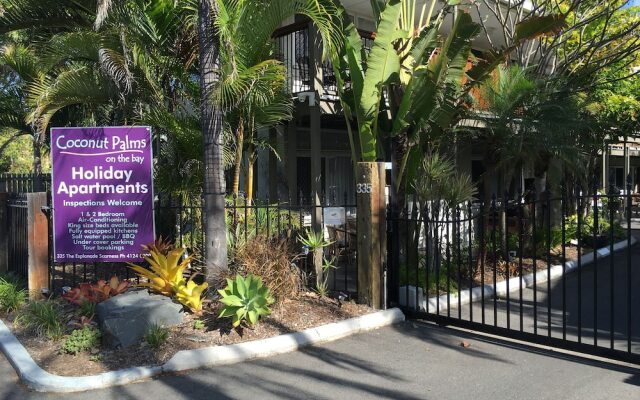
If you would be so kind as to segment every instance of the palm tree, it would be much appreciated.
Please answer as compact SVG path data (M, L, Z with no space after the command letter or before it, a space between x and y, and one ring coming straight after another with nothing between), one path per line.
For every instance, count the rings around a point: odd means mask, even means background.
M30 86L36 83L42 76L41 61L35 54L33 50L20 44L8 43L2 49L0 55L0 66L10 78L11 85L4 90L0 92L0 127L9 131L11 136L0 146L0 153L14 140L22 136L31 136L32 140L33 172L37 174L42 174L41 158L42 148L45 136L34 121L30 121L29 114L31 109L29 100L30 94Z
M316 25L327 47L333 43L335 33L332 22L333 2L322 0L276 0L269 2L245 0L200 0L198 7L198 30L200 50L200 106L204 145L204 166L205 234L207 241L205 248L209 280L214 281L226 271L227 261L226 230L224 214L225 184L223 162L223 109L217 99L235 98L253 94L253 87L247 83L256 81L254 76L248 79L243 74L259 65L260 58L265 56L266 51L271 45L270 37L285 19L298 14L308 15ZM244 115L239 122L241 128L247 123L256 124L252 117ZM235 79L231 86L220 82L223 76ZM257 71L274 71L264 67L258 67ZM254 105L251 99L244 104ZM225 52L220 47L223 42ZM222 88L217 92L216 87ZM235 131L242 132L242 128Z
M227 253L225 211L225 184L223 162L223 116L221 107L214 102L214 95L215 87L219 81L219 40L216 34L213 22L217 15L216 3L209 0L199 0L198 5L199 68L200 74L200 113L203 142L203 155L204 177L203 185L204 213L203 219L206 242L205 247L206 273L207 280L212 287L216 287L218 279L222 277L227 269Z

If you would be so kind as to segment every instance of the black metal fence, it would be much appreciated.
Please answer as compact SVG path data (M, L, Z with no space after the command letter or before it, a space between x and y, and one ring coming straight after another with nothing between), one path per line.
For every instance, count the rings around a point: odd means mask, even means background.
M310 255L305 254L304 248L298 243L298 236L304 235L307 230L320 227L325 237L331 244L324 249L324 258L334 261L336 268L331 270L328 280L329 289L336 292L343 292L352 296L356 291L357 282L355 205L344 202L339 203L334 199L315 206L301 196L295 205L289 199L285 201L277 200L261 199L248 202L241 198L230 198L227 203L226 214L228 228L227 237L230 251L253 240L289 240L296 254L294 262L309 278L313 273ZM198 196L178 196L158 195L154 207L156 234L184 249L193 256L192 271L203 272L204 266L203 254L204 234L202 214L202 199ZM114 275L130 280L134 275L124 263L54 263L51 257L49 274L50 280L50 288L55 292L66 286L74 286L81 282L93 282L99 279L107 279Z
M28 275L28 249L27 212L27 203L26 194L11 194L7 203L7 253L8 271L26 279Z
M441 323L457 325L522 339L636 362L640 361L640 249L636 245L638 200L640 195L632 194L630 184L624 193L611 187L606 193L578 188L558 188L555 195L548 191L538 195L534 191L494 197L488 203L478 202L450 207L444 202L410 198L403 210L394 209L389 212L389 254L390 303L401 306L409 314Z
M0 192L13 193L27 193L47 191L51 188L51 174L27 174L5 173L0 173Z
M312 254L300 242L299 237L305 237L307 231L320 231L329 245L323 248L323 259L329 262L334 268L328 269L327 285L330 291L355 297L357 290L357 238L356 205L348 202L347 193L340 199L334 194L330 196L323 196L319 204L315 204L301 194L295 203L290 199L273 201L268 198L249 202L241 198L230 200L227 205L228 241L231 247L245 243L253 238L276 238L289 240L293 247L293 252L297 254L294 262L304 273L310 283L315 272L312 263Z

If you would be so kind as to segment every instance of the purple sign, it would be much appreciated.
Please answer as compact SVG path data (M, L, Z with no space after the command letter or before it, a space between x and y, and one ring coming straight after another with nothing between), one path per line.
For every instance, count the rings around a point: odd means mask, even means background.
M151 131L150 127L105 127L101 128L51 128L54 253L55 261L117 262L142 260L142 245L152 243L154 237Z

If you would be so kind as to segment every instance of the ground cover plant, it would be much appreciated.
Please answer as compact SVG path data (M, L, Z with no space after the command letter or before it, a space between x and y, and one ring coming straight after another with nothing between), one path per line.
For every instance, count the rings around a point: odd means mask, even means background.
M100 346L101 332L96 328L92 326L86 326L81 329L74 330L70 335L68 335L63 344L61 349L64 353L73 354L98 348Z
M64 327L62 321L63 316L60 306L57 302L48 300L29 301L24 308L19 310L14 322L16 324L23 327L28 330L34 332L36 336L42 337L46 337L50 339L58 339L64 335Z
M0 277L0 312L7 313L13 312L17 310L26 303L27 295L27 291L23 288L21 283L17 279L13 279L8 277Z
M147 344L153 348L158 348L166 342L169 337L170 333L170 329L162 325L158 324L153 324L148 327L147 331L144 336L144 339Z

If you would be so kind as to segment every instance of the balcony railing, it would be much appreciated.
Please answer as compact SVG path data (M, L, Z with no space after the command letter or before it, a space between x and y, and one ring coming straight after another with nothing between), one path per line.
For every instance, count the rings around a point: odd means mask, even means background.
M314 90L313 84L315 69L311 64L313 59L310 49L310 37L309 22L305 21L281 28L274 33L275 57L284 64L287 72L287 85L292 94ZM320 69L322 86L322 98L326 100L337 100L337 92L336 79L331 61L323 61ZM360 31L365 49L368 53L373 44L373 36L371 32Z

